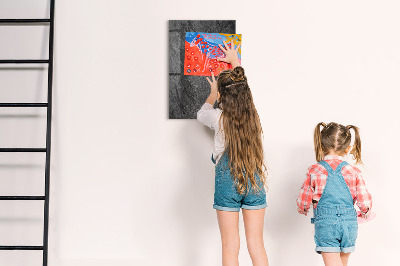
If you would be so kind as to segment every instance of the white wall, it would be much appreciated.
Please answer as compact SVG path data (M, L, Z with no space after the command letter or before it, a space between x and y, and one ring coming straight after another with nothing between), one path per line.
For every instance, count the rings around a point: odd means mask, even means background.
M366 184L373 196L377 217L373 222L360 225L357 250L351 257L351 265L393 265L399 245L397 198L400 181L398 177L398 160L399 104L400 39L398 32L400 4L396 1L223 1L99 1L58 0L56 6L54 107L51 198L50 265L75 266L105 265L186 266L220 265L220 241L215 212L212 208L213 196L212 132L195 120L168 120L168 19L237 19L237 33L243 34L242 59L265 134L266 162L270 169L268 203L265 226L265 241L271 265L322 265L322 258L314 253L313 230L309 218L297 214L295 201L308 166L314 162L312 135L315 123L334 121L361 127ZM4 1L6 8L0 8L2 17L26 17L34 13L45 16L46 5L19 10L27 1ZM0 51L2 57L20 56L23 50L32 50L32 58L41 45L18 41L21 47L14 45L6 52ZM41 145L41 132L33 123L18 137L30 139L27 145ZM1 137L19 144L12 130L23 128L21 124L2 124ZM20 72L8 71L7 78L1 79L1 97L12 95L3 91L16 83L10 76ZM243 228L241 223L242 248L239 259L242 265L252 265L246 250ZM46 85L29 71L35 91ZM0 187L16 186L24 181L5 181ZM15 35L10 31L0 35L3 43ZM28 261L15 256L23 266ZM14 236L9 234L3 238L11 241ZM41 100L37 91L33 99ZM43 31L39 37L44 38L47 32Z

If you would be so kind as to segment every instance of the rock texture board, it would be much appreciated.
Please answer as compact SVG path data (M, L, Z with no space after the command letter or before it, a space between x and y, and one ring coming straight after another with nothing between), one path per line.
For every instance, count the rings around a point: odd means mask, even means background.
M209 85L204 76L196 76L184 75L185 43L186 32L221 33L232 34L236 33L236 20L170 20L169 23L169 119L196 119L196 114L209 95L210 91Z

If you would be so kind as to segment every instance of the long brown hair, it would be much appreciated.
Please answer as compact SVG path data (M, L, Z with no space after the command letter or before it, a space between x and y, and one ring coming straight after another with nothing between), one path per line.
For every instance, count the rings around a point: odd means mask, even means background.
M350 130L353 129L355 133L355 138L354 145L350 153L352 154L357 163L362 163L361 158L361 141L358 127L351 125L346 126L336 123L332 122L327 124L320 122L316 127L314 131L314 144L316 159L317 161L321 161L325 154L329 153L329 151L340 152L344 152L351 142L351 134ZM321 131L321 125L323 128Z
M248 177L255 191L260 191L266 184L266 167L263 160L263 156L262 136L263 132L258 114L254 104L251 92L247 82L247 78L244 73L244 69L240 66L233 69L220 72L217 82L220 98L218 104L219 108L223 111L221 117L223 121L223 125L226 147L230 161L230 169L237 187L239 194L245 194L248 190ZM256 173L259 175L262 186L260 186L255 177Z

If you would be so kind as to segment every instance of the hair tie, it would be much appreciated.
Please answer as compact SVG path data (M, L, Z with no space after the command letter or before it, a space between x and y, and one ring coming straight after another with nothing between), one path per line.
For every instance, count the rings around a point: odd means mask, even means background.
M225 86L225 88L226 88L237 85L243 84L247 83L243 81L244 82L239 82L235 83Z

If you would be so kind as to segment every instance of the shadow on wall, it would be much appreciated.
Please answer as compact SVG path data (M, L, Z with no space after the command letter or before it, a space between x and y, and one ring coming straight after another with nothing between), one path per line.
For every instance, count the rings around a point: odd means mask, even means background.
M186 157L182 164L182 175L186 177L180 185L179 193L176 195L175 206L173 214L177 219L181 229L184 243L181 246L185 248L180 251L182 257L183 265L202 266L202 250L204 250L204 243L208 241L205 238L210 235L210 228L217 226L215 214L212 208L214 187L214 175L213 171L214 165L211 160L211 155L210 150L204 146L204 141L199 141L198 137L200 134L207 133L210 143L213 143L213 131L204 126L199 123L195 126L191 123L187 123L182 131L179 137L185 150Z
M310 222L310 214L306 217L298 214L296 202L302 184L306 176L306 171L312 161L312 157L306 159L304 155L312 154L311 148L306 146L300 146L296 147L293 146L289 149L283 148L278 151L291 151L293 152L283 154L275 153L274 157L279 159L272 159L268 165L273 165L273 168L281 170L278 173L271 169L273 174L269 177L267 199L269 206L267 207L265 232L268 240L273 240L273 246L266 241L266 246L285 247L286 250L291 250L292 256L288 257L286 253L279 250L280 249L270 251L272 261L280 265L288 265L287 263L295 257L299 258L304 256L299 248L299 245L305 245L312 244L313 238L313 228ZM313 246L310 246L312 252ZM308 239L303 238L308 236Z

